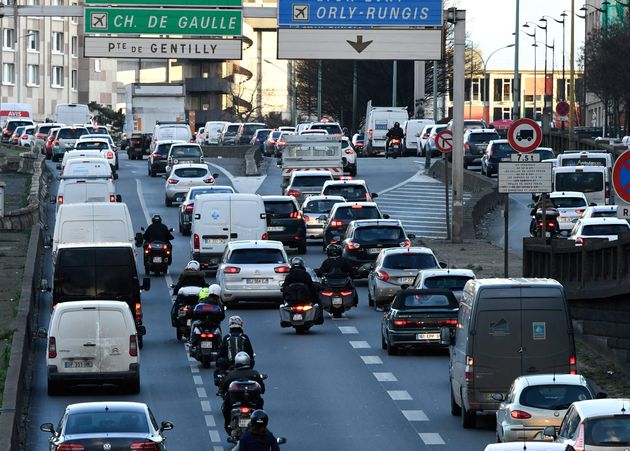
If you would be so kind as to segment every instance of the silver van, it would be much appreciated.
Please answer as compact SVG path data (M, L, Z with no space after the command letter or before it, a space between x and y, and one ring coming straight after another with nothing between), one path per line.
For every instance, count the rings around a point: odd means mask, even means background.
M449 372L452 415L461 415L463 428L475 427L477 412L495 413L515 378L524 375L563 373L575 374L576 364L574 337L569 311L562 285L553 279L472 279L466 283L459 311L458 323L454 333L448 328L441 328L442 344L448 344L450 353Z

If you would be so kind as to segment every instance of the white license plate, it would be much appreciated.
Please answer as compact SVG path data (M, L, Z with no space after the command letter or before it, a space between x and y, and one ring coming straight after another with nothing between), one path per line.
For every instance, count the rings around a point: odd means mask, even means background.
M70 360L72 361L68 361L64 362L64 367L67 368L92 368L93 366L93 361L91 360Z
M246 284L269 284L270 279L263 278L260 278L256 279L246 279Z
M368 251L369 254L376 254L380 253L381 249L379 248L369 248Z
M401 284L410 284L414 282L415 278L413 277L403 277L399 279L399 280Z
M248 419L239 419L239 427L241 428L245 428L249 426L250 420Z
M224 240L222 239L205 239L205 244L210 245L219 245L224 243Z
M162 263L162 257L153 257L153 263Z
M338 297L334 297L336 298L333 298L332 305L335 306L341 306L343 301L342 302L342 298Z
M213 345L214 344L210 341L202 341L201 344L201 348L208 348L212 349Z
M285 229L285 227L283 226L268 226L267 229L270 232L275 232L284 231Z
M188 325L186 326L191 326L192 320L190 319L188 319L186 323Z
M416 339L419 340L439 340L440 338L440 333L421 333L416 335Z
M293 320L298 321L302 321L303 319L303 315L301 314L294 314L293 316Z

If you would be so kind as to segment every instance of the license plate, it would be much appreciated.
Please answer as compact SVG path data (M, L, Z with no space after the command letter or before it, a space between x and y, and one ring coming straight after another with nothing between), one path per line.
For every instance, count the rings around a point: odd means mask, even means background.
M270 279L266 279L261 278L257 279L246 279L246 284L269 284Z
M369 254L376 254L380 253L381 249L379 248L369 248L368 251Z
M302 321L303 319L303 315L301 314L294 314L293 316L293 320L298 321Z
M250 420L248 419L239 419L239 427L241 428L245 428L249 426Z
M338 297L334 297L336 298L333 298L332 305L334 306L338 306L342 305L342 298Z
M270 232L275 232L284 231L285 229L285 227L283 226L268 226L267 229Z
M64 362L64 367L67 368L92 368L93 366L93 361L91 360L70 360L72 361L68 361Z
M414 282L415 278L413 277L403 277L399 279L400 283L405 284L410 284Z
M440 333L421 333L416 335L416 339L419 340L439 340L440 338Z
M210 341L202 341L201 344L201 348L208 348L212 349L213 345L214 344Z
M190 319L188 319L186 323L187 326L191 326L192 320Z
M162 257L153 257L153 263L162 263Z
M178 315L180 317L185 317L187 312L184 310L179 310Z
M205 239L205 244L210 245L216 245L223 244L225 240L221 239Z

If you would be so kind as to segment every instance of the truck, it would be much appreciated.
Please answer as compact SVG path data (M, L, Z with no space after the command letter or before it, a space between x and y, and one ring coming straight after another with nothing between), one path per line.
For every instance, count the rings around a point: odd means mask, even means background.
M293 171L312 170L326 170L330 171L334 178L339 179L344 173L344 169L342 151L342 137L335 135L325 135L314 134L310 135L290 135L286 136L286 143L282 155L282 167L283 187L287 186Z
M372 156L385 153L386 135L389 129L398 121L401 126L410 118L406 107L373 107L371 99L367 104L366 114L364 123L365 151L368 156Z
M5 127L8 120L32 120L32 105L27 103L0 103L0 129Z
M157 121L180 121L185 122L185 91L183 83L132 83L126 86L126 114L124 130L128 137L133 133L151 134Z
M84 104L66 103L68 104L57 104L55 110L55 122L69 125L84 125L92 123L92 115L90 112L88 105Z

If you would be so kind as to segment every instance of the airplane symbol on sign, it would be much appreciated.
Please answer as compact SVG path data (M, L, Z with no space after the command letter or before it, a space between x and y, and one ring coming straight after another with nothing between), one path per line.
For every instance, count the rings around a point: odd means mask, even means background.
M91 24L92 28L97 29L107 29L107 13L103 13L99 12L100 13L92 13L91 16Z
M293 7L293 20L308 21L309 19L309 5L299 4L294 4Z

